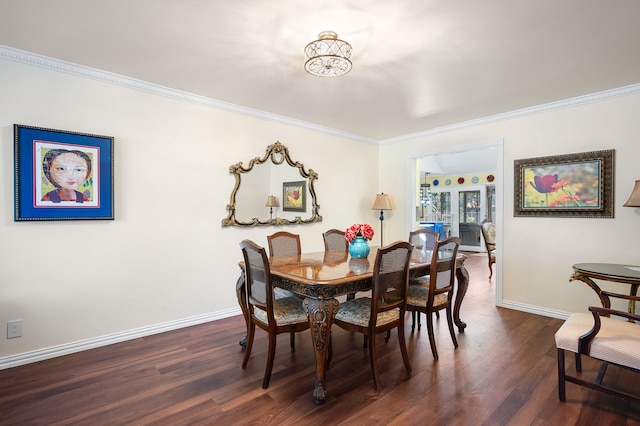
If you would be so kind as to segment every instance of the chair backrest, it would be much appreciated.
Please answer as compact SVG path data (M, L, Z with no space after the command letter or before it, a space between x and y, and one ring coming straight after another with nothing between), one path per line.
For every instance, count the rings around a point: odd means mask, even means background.
M283 231L268 235L267 237L269 249L269 254L271 257L276 256L293 256L301 254L301 247L299 235Z
M459 237L450 237L436 242L431 260L430 271L429 298L427 302L427 306L433 306L433 301L436 296L443 293L448 293L448 298L451 302L455 280L456 259L460 241Z
M496 246L496 228L494 223L490 221L484 221L481 226L481 229L485 243L486 248L488 252L495 250Z
M434 249L436 243L439 238L439 233L428 229L421 229L410 232L408 241L414 246L414 250L431 251Z
M409 267L413 246L408 242L399 241L380 248L377 251L373 274L371 313L371 321L370 326L375 328L378 313L400 308L400 315L403 315L406 307L406 297L408 285Z
M335 250L346 251L348 250L348 244L345 238L345 232L337 229L330 229L322 234L326 251L331 251Z
M273 314L273 290L269 264L265 249L250 240L243 240L240 244L243 255L245 267L245 283L247 302L251 315L255 306L267 312L267 316L270 324L275 324L275 320Z

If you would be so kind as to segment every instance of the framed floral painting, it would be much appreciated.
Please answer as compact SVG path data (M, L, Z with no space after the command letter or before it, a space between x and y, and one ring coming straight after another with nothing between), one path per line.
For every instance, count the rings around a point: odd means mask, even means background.
M294 182L283 182L283 211L306 212L306 181L298 181Z
M615 149L535 158L514 160L514 216L574 217L591 218L614 218L614 159Z
M113 137L42 128L14 124L15 196L14 221L75 220L114 220L113 165Z

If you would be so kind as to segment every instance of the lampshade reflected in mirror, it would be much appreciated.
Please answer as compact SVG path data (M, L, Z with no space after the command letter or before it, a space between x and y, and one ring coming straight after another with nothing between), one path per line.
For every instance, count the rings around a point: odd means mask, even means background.
M265 204L265 207L269 207L270 209L270 219L273 219L273 207L278 207L279 205L278 201L276 197L277 196L269 195Z

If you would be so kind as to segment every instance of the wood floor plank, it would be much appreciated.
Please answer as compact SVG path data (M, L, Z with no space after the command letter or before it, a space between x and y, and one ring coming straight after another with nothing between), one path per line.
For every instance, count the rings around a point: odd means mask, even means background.
M406 328L407 347L413 370L411 377L405 374L395 332L387 344L380 335L377 341L382 392L374 391L367 353L362 347L362 336L335 329L333 333L334 356L327 374L328 401L320 406L314 404L311 395L315 378L315 364L310 336L304 332L297 335L295 352L290 351L287 335L279 337L270 389L260 389L266 361L267 335L258 329L250 361L245 371L240 367L244 353L238 342L245 334L244 321L237 317L137 339L58 358L0 371L0 425L85 425L89 424L182 425L204 424L333 425L445 424L450 425L520 425L595 424L640 425L640 406L567 383L567 403L561 403L557 397L556 351L553 336L563 321L496 307L494 282L487 279L486 255L471 254L466 264L470 274L470 286L460 314L468 326L464 333L458 333L459 349L453 347L444 316L433 321L440 360L433 360L425 327L411 332L409 316ZM640 393L640 381L630 372L610 367L604 381ZM584 358L584 375L595 378L600 364ZM572 357L567 357L567 368L574 368Z

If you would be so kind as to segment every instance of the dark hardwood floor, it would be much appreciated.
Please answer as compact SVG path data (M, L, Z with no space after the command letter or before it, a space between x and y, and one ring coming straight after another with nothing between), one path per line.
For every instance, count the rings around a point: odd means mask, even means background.
M495 307L495 283L489 281L485 255L471 254L466 263L471 277L469 290L460 315L468 325L466 332L458 334L459 348L454 350L443 316L435 322L440 361L433 361L425 328L412 334L408 316L407 341L413 372L412 377L405 377L395 332L388 344L378 336L382 392L374 391L366 352L362 348L362 337L334 328L334 356L327 377L328 399L324 405L315 405L311 396L316 370L307 332L297 334L297 351L290 352L288 335L279 336L276 359L269 389L261 389L267 343L266 334L259 329L247 370L240 369L243 353L237 342L245 335L244 322L240 316L0 371L0 424L5 425L109 425L132 424L189 425L197 424L352 425L420 424L453 425L558 425L563 424L598 425L640 425L640 406L567 383L567 403L560 403L557 396L556 354L553 335L563 321ZM631 373L611 367L604 380L640 393L640 384ZM595 376L599 364L584 359L584 373ZM558 277L559 285L570 285L567 277ZM573 369L573 357L567 357L568 366Z

